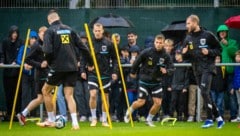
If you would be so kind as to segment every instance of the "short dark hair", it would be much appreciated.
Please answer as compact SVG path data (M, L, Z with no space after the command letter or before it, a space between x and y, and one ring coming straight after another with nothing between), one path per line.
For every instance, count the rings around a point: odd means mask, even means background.
M49 9L48 15L52 14L53 13L57 13L58 15L57 9L51 9L50 11Z
M136 35L138 34L134 31L129 31L127 34L127 35L132 34Z

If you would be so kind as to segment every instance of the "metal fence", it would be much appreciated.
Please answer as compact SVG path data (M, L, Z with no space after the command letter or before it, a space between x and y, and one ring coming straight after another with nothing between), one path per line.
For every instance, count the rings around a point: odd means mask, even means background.
M0 0L0 8L73 8L71 9L78 8L156 8L177 7L240 7L240 0Z

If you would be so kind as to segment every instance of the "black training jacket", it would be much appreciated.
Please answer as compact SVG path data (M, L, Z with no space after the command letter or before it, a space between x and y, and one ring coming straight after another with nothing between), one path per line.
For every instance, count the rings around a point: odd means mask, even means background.
M184 46L188 45L188 51L184 56L184 58L186 58L190 60L193 65L193 67L196 71L198 74L204 72L209 72L216 73L215 61L215 57L221 55L221 47L219 42L217 39L211 32L202 29L198 32L193 32L187 35L183 43L183 47ZM207 48L209 52L209 54L207 55L203 55L201 51L202 48Z
M59 21L54 21L50 26L45 33L44 38L43 52L45 53L45 56L51 69L55 71L62 72L74 71L78 71L77 62L77 56L76 49L77 49L82 53L91 67L93 65L89 50L88 50L87 46L83 45L80 40L79 36L68 26L63 24Z
M112 72L113 73L117 74L118 72L117 62L114 47L112 43L105 38L101 38L103 39L93 39L94 52L95 52L96 57L100 73L102 78L109 77L111 77ZM94 75L92 76L96 76L96 72L95 70L91 72L89 72L89 76Z
M160 69L161 67L165 67L167 70L168 75L173 73L174 68L173 63L171 57L166 53L164 49L163 49L159 51L156 50L155 47L151 47L143 50L136 59L133 64L131 71L132 74L136 74L139 67L141 64L141 67L139 73L139 79L148 83L157 83L162 82L163 78L164 75L161 73Z

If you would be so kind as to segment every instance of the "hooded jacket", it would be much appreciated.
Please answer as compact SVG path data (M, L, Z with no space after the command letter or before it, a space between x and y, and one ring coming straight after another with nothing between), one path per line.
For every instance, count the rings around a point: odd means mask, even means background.
M11 26L9 30L9 34L8 37L3 40L0 50L1 57L0 58L0 63L9 64L13 64L11 63L16 62L17 55L19 50L21 46L22 44L23 46L23 42L19 37L19 30L17 26ZM3 74L4 72L4 76L9 77L14 77L18 76L19 72L19 68L5 68ZM18 33L17 34L17 38L13 43L11 37L14 32Z
M227 32L227 36L226 39L228 43L229 44L225 45L221 42L220 43L222 50L222 54L221 52L222 58L222 62L225 63L233 63L234 61L235 53L238 49L238 46L236 40L230 39L229 37L228 30L229 30L227 26L225 25L220 25L217 30L217 35L220 41L221 41L219 34L221 31L225 31ZM232 74L233 72L233 68L234 70L233 66L226 66L226 71L228 74Z

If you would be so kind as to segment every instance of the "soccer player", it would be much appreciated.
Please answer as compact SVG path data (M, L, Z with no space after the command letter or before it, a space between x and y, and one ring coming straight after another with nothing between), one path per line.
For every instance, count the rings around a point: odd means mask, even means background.
M93 27L93 32L94 36L93 43L95 50L96 57L100 72L101 76L101 79L103 83L104 94L108 105L109 101L108 102L109 89L111 85L111 82L115 82L117 79L117 63L115 54L114 47L111 42L106 39L103 35L104 32L103 25L99 23L95 23ZM96 74L96 72L93 67L88 67L89 72L88 77L88 82L90 94L90 98L89 103L92 117L92 121L90 125L90 126L95 127L97 124L97 119L96 112L97 102L96 104L97 98L97 91L99 90L99 86ZM107 127L109 127L109 124L107 122L106 110L104 106L102 101L102 126ZM112 65L112 67L109 66Z
M203 29L199 26L200 21L198 16L196 15L190 15L186 20L186 27L188 31L188 34L185 39L183 43L184 48L183 48L182 52L184 56L185 57L189 58L192 64L194 74L196 78L197 83L201 91L202 96L207 109L207 119L202 127L203 128L208 128L214 125L213 122L212 117L212 113L218 122L217 128L222 128L224 124L224 122L221 116L220 115L215 103L211 100L210 95L210 88L213 74L216 74L215 59L215 57L221 55L221 47L219 42L213 34Z
M93 65L89 50L88 50L87 46L83 45L80 41L80 39L76 33L68 26L61 23L58 13L53 10L49 12L47 18L48 22L50 25L44 36L44 42L43 51L45 54L46 59L50 69L47 79L42 89L42 93L43 93L46 110L47 110L48 118L45 122L37 123L38 126L45 127L51 127L55 126L55 118L52 99L51 92L54 88L60 84L63 84L65 97L68 105L68 108L71 114L72 122L72 130L79 130L79 125L77 119L76 109L76 105L75 101L73 97L73 88L77 80L77 75L78 67L77 63L76 48L82 53L91 67Z
M159 111L162 101L163 91L163 87L162 83L164 75L171 74L173 70L173 64L171 59L169 55L168 55L163 47L164 45L165 37L162 35L157 35L155 38L154 43L154 47L151 47L146 49L141 52L134 62L131 70L130 75L132 78L136 78L136 74L139 69L139 88L138 99L135 101L133 103L130 107L130 113L128 109L127 111L124 120L127 124L129 121L129 115L135 110L144 105L149 95L151 96L153 100L153 104L149 112L146 120L146 124L151 127L155 127L155 126L152 120L155 114ZM142 66L139 68L140 64Z
M21 126L26 124L25 120L28 113L38 106L43 102L42 88L47 76L48 69L46 60L44 59L44 55L42 49L43 44L43 40L44 34L47 29L47 27L43 26L39 28L38 34L39 38L36 43L32 46L30 51L27 56L25 60L24 68L27 70L31 70L32 68L36 68L35 75L35 80L34 78L35 84L35 91L37 94L37 98L33 99L22 112L17 114L17 117Z

